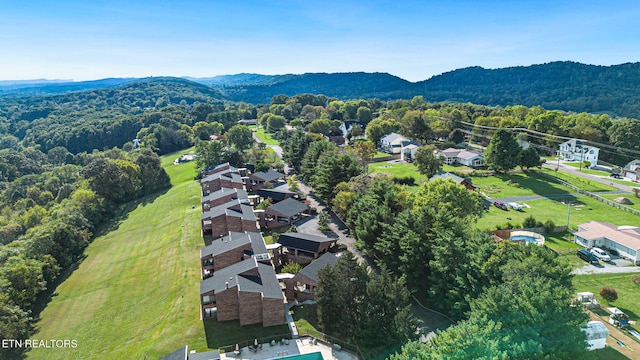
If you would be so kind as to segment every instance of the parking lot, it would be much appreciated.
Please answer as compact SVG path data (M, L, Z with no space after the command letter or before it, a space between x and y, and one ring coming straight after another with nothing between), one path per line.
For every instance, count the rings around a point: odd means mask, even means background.
M611 262L606 262L600 261L598 265L588 264L585 261L584 266L573 270L572 273L576 275L592 274L613 273L623 273L640 272L640 267L634 265L628 260L622 258L618 256L611 255Z

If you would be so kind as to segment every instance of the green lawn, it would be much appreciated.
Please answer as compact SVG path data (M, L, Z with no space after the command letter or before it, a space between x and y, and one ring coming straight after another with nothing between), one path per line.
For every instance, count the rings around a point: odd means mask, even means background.
M471 172L475 170L473 168L462 165L458 165L454 166L454 165L443 164L442 169L443 171L450 172L470 173Z
M567 225L567 217L568 209L567 205L561 203L561 199L538 199L540 200L524 201L532 208L524 208L523 211L516 211L512 209L504 211L492 206L488 211L485 211L483 217L479 219L478 223L479 229L494 229L497 225L501 225L509 222L513 224L521 224L525 218L531 215L537 220L543 222L551 220L558 226ZM640 217L607 205L596 200L585 196L571 199L582 203L571 208L571 213L570 224L571 228L575 228L578 224L594 220L601 221L610 222L617 225L632 225L640 222Z
M635 209L640 210L640 198L634 197L636 196L632 194L628 194L620 195L622 194L612 195L606 194L602 194L598 196L600 196L607 199L612 200L612 201L620 197L624 197L630 200L634 204L624 204L624 205Z
M68 359L72 358L93 359L156 359L188 344L193 349L203 351L208 348L203 323L199 318L199 250L203 245L199 227L200 207L200 190L197 182L193 181L195 173L193 162L175 166L172 161L181 154L173 153L163 157L163 165L171 176L173 187L165 193L156 197L148 197L134 204L130 213L123 213L122 219L112 231L95 239L85 251L86 257L75 271L57 288L53 297L41 314L35 339L76 339L78 346L74 349L33 349L26 356L33 359Z
M268 145L279 145L279 144L278 140L273 138L271 134L267 133L265 133L264 128L261 127L256 129L254 133L256 134L256 135L260 140Z
M378 151L377 151L373 158L375 159L380 158L382 158L387 157L392 155L384 152Z
M426 176L418 172L417 168L414 164L408 163L399 163L379 162L374 163L369 163L369 173L385 173L394 176L398 177L411 176L415 178L417 184L423 183L428 180Z
M580 187L586 191L595 192L610 191L614 191L618 189L598 182L593 180L587 179L560 171L556 171L548 168L543 168L541 171L558 178L571 184Z
M499 174L491 176L477 176L471 177L473 183L481 191L493 198L501 198L517 196L546 195L570 194L574 191L564 186L534 172L525 173Z

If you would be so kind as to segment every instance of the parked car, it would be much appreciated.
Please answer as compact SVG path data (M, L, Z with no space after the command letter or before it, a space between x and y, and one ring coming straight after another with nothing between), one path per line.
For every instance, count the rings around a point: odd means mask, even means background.
M521 211L523 208L523 206L524 205L513 202L509 202L507 205L517 211Z
M588 251L584 249L581 249L577 250L576 255L583 260L591 264L599 264L599 260L598 259L595 255Z
M616 179L620 179L621 177L621 175L617 173L611 173L609 176Z
M605 251L599 248L595 247L594 247L589 251L595 256L602 261L607 262L611 261L610 255Z
M506 204L500 201L495 201L494 200L493 205L499 208L500 209L504 210L508 210L508 208Z

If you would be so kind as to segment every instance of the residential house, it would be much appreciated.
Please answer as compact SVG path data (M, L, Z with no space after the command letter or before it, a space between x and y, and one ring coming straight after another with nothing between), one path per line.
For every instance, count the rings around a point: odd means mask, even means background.
M203 196L209 195L211 193L219 190L223 188L227 188L244 189L244 183L242 177L237 173L228 170L208 175L200 180L202 189Z
M640 181L640 160L633 160L626 165L623 170L623 177L629 179L633 181Z
M417 150L420 146L414 141L403 141L402 144L400 155L401 155L401 161L404 161L411 162L415 159L415 155Z
M241 326L261 323L264 327L285 324L284 307L284 297L277 279L275 271L272 265L259 262L255 257L226 267L214 272L212 276L202 281L200 285L201 313L204 318L215 317L219 321L239 320Z
M203 178L209 175L212 175L218 173L227 172L238 173L238 169L230 165L231 164L227 162L225 163L220 164L213 166L211 166L207 168L202 171L201 172Z
M256 119L242 119L237 122L239 124L250 126L257 125L258 120Z
M283 246L274 250L273 259L275 265L288 263L289 262L294 262L302 265L307 264L316 259L326 252L337 243L337 239L303 233L298 233L291 232L281 234L276 242Z
M285 178L285 174L283 174L274 170L269 170L267 171L255 172L248 177L246 184L246 188L248 192L255 191L264 187L267 181L273 184L280 180Z
M395 133L391 133L384 136L380 139L379 146L382 151L391 154L400 154L403 146L401 143L411 141L403 136L399 134Z
M244 260L254 257L259 261L270 264L270 258L263 238L261 234L256 232L229 232L226 236L212 241L211 244L201 249L200 254L202 278L210 277L216 271Z
M364 130L367 126L356 120L347 120L345 121L344 121L340 124L339 129L342 133L343 138L348 138L349 133L352 131L354 126L359 126L362 131L362 134L364 134Z
M484 160L483 155L477 152L472 150L460 149L448 148L448 149L437 151L436 156L443 158L445 164L452 165L463 165L471 167L479 167L484 166Z
M201 215L202 229L203 235L210 235L215 238L224 236L231 231L238 232L257 232L256 218L253 209L250 205L244 204L241 200L237 199L212 208Z
M440 171L437 173L428 180L431 181L438 179L442 179L445 180L449 179L455 182L464 186L468 190L475 190L476 188L472 183L470 179L466 179L451 173L442 171Z
M262 188L257 191L257 195L264 200L268 199L274 204L287 199L295 197L298 194L289 190L283 189L268 189Z
M292 224L296 220L303 214L308 213L310 209L309 206L293 198L288 198L270 206L264 211L258 211L260 226L264 228L272 228L284 226Z
M587 248L595 247L604 248L617 251L619 255L630 260L637 265L640 265L640 227L634 226L617 226L611 223L596 221L592 221L578 225L578 230L573 233L574 237L574 242Z
M291 279L292 280L285 281L286 286L285 293L287 299L291 300L295 299L300 302L308 300L315 300L315 295L318 279L318 271L326 266L333 267L338 258L337 256L331 253L325 253L306 266Z
M586 145L587 141L576 139L572 139L560 144L557 154L562 160L577 161L581 162L586 161L590 162L589 169L597 165L599 153L599 148L592 146Z
M208 195L203 197L201 200L202 211L205 212L212 208L234 200L239 200L243 203L249 203L249 198L245 190L241 189L233 188L221 188L220 190L212 192Z

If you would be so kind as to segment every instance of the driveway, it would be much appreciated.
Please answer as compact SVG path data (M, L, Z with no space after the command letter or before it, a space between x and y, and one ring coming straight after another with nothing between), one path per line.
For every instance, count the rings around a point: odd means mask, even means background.
M612 256L612 262L606 263L601 261L598 265L586 264L580 268L574 269L571 273L575 275L600 274L604 274L631 273L640 272L640 266L633 265L630 261L616 256Z
M621 184L612 181L608 178L595 175L587 174L579 171L579 169L572 166L566 165L560 162L558 169L563 172L569 173L583 178L601 183L615 188L625 193L633 193L632 188L633 186ZM548 162L543 165L548 168L554 169L559 165L554 162Z

